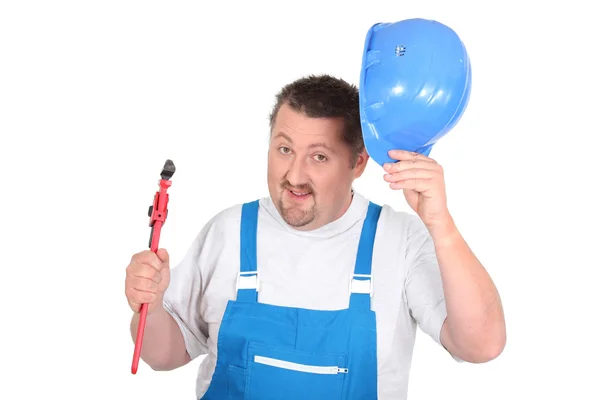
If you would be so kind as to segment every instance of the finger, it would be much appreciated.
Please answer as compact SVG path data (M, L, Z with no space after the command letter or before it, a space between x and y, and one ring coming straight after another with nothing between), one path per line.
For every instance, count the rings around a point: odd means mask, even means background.
M140 291L134 288L130 287L126 289L126 295L129 302L136 305L149 304L155 302L157 298L156 294L150 292Z
M402 171L384 175L384 180L388 182L397 182L406 180L425 179L431 179L435 177L436 173L431 170L413 168L415 169L407 169Z
M159 287L158 283L150 279L138 277L137 276L133 276L128 279L128 286L139 291L155 293L158 291Z
M410 169L420 169L437 170L441 170L439 164L415 159L415 160L400 162L389 163L385 163L383 167L386 172L390 173L397 172Z
M397 190L400 189L404 189L413 190L423 194L428 192L433 187L431 179L409 179L396 182L391 182L390 187Z
M429 157L419 153L410 151L402 150L391 150L387 153L390 157L399 161L413 161L411 160L420 161L424 161L432 163L437 163Z
M132 258L132 262L140 264L146 264L151 266L159 272L164 266L162 262L158 256L153 252L148 250L137 254Z
M161 248L159 249L158 249L156 254L158 258L162 261L162 263L168 266L169 264L169 254L166 249Z
M155 268L147 264L134 263L130 271L131 276L142 278L149 279L157 283L157 284L161 282L162 278L161 272Z

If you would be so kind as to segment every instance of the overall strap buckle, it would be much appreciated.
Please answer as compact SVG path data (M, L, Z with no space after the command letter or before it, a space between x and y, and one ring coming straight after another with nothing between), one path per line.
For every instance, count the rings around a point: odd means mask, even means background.
M353 274L352 278L349 284L349 290L351 294L355 293L362 294L368 294L371 298L373 294L373 279L371 274Z
M259 275L258 271L242 271L238 273L236 284L236 291L243 290L254 290L259 291Z

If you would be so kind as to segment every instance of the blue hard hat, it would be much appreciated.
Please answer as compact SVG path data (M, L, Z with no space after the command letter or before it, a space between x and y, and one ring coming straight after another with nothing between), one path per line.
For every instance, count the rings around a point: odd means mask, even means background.
M449 27L436 21L417 18L391 23L378 23L369 28L364 46L359 88L361 125L366 151L378 164L395 161L388 156L388 151L393 149L413 151L428 156L433 145L453 128L462 116L469 101L471 89L471 65L465 46L456 33Z

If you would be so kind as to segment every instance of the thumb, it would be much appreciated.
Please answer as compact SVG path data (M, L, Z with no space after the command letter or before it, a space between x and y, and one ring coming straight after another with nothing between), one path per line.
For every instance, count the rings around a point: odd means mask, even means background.
M162 248L159 248L156 253L161 262L165 264L166 267L169 267L169 255L166 249Z

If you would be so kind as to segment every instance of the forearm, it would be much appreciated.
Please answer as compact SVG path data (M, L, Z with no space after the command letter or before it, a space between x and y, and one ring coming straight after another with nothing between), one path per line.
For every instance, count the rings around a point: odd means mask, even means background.
M155 370L171 370L187 364L190 360L189 356L186 349L182 334L175 320L161 306L147 315L142 346L141 357L149 366ZM135 341L137 334L140 313L135 313L132 318L130 327L132 338Z
M453 220L449 217L445 224L438 229L431 231L442 278L448 316L442 332L442 336L449 351L466 361L477 362L486 362L498 356L504 348L506 337L504 314L499 294L492 280L483 266L474 254L454 224Z

